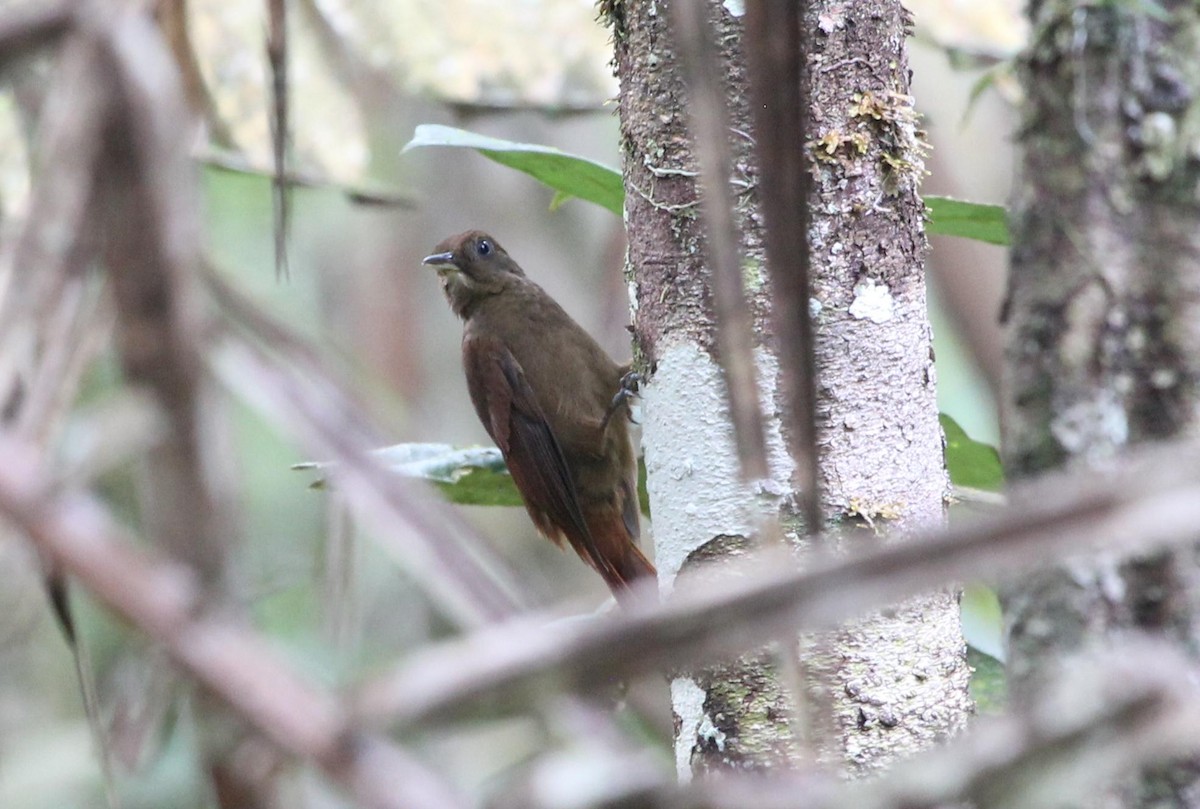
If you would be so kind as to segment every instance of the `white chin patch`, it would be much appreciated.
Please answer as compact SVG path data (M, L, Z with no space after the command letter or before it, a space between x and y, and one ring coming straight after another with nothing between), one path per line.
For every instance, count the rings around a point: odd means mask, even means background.
M473 284L472 280L466 275L454 267L450 266L443 269L439 267L438 272L442 287L445 290L457 288L469 289Z

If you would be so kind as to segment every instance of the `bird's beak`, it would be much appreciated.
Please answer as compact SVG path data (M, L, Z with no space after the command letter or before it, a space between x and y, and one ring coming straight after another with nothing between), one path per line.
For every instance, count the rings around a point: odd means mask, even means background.
M434 254L427 256L422 260L422 264L435 267L440 270L445 269L457 269L454 260L454 254L451 252L443 252Z

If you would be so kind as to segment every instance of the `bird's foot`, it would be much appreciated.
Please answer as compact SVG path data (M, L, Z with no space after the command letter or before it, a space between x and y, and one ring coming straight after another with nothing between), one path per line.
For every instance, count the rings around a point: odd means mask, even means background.
M602 431L611 419L624 404L631 398L640 395L638 389L643 380L642 375L635 371L630 371L621 378L618 389L609 406L601 425Z

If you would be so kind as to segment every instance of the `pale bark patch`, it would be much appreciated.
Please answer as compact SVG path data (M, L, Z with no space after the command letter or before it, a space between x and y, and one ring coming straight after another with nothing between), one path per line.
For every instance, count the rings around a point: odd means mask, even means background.
M737 456L720 367L709 353L690 341L662 347L654 375L644 391L642 408L647 480L654 522L656 557L661 587L668 594L688 555L718 536L754 536L763 516L777 510L782 495L790 490L793 462L787 451L777 418L770 422L767 439L771 478L746 484L739 476ZM760 348L756 353L762 403L767 413L773 413L779 379L778 360Z

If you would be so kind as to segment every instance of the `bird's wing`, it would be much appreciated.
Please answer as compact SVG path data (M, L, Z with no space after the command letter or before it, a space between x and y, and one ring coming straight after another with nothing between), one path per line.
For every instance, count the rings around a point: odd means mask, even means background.
M513 479L539 529L557 543L564 534L579 553L595 567L606 564L595 546L580 507L574 483L562 449L531 389L518 362L498 339L474 337L463 342L463 356L470 396L481 421L503 454Z

